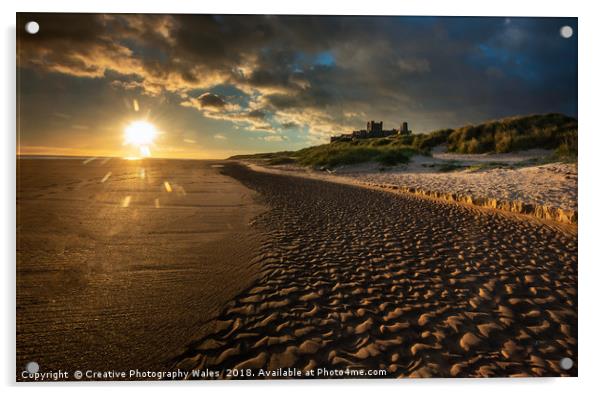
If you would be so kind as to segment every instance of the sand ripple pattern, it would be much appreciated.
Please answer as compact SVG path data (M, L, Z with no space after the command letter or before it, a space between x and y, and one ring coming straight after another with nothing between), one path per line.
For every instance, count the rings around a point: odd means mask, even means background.
M386 369L389 377L557 376L577 374L577 236L534 222L520 220L446 203L314 180L251 171L239 165L228 165L223 171L256 191L271 209L256 219L255 226L267 233L267 241L258 258L263 264L262 275L256 284L233 300L211 325L211 334L200 339L176 360L175 366L184 369L264 368L271 369L294 367L301 369L324 368ZM576 365L569 371L563 371L558 364L562 357L571 357Z

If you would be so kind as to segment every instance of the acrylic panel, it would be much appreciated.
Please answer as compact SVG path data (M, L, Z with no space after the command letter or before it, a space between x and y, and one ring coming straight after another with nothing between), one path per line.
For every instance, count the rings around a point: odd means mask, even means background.
M17 157L16 370L18 381L68 381L222 379L347 379L577 376L577 334L577 18L524 17L202 15L18 13L17 18Z

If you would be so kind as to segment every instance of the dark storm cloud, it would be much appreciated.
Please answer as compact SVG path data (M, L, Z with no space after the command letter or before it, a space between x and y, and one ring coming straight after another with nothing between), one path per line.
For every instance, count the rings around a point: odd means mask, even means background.
M251 126L256 129L307 127L311 132L326 134L362 125L366 119L383 119L388 126L396 126L401 119L410 120L413 130L426 130L521 113L548 112L556 111L576 115L577 36L567 40L560 37L558 30L567 23L577 32L576 18L511 18L365 17L159 15L69 15L53 14L31 15L19 14L19 24L31 19L40 20L41 30L37 36L19 36L19 59L22 67L89 78L106 78L119 88L134 89L155 96L174 93L183 98L181 104L198 110L205 116ZM210 91L217 86L232 86L245 95L240 105L210 92L200 97L190 95L200 89Z
M215 94L209 93L208 92L203 94L198 98L201 107L206 107L223 108L226 106L226 102L221 98Z
M284 123L280 126L284 129L291 129L299 127L299 125L293 122L287 122L285 123Z
M273 127L268 121L269 116L267 112L261 109L248 110L235 103L227 102L221 97L215 94L209 92L205 92L196 98L190 97L185 100L180 102L181 106L194 108L201 112L204 117L217 120L229 121L246 127L251 130L258 131L273 131Z
M248 116L251 118L260 119L262 120L266 118L266 114L264 111L260 110L253 110L248 113Z

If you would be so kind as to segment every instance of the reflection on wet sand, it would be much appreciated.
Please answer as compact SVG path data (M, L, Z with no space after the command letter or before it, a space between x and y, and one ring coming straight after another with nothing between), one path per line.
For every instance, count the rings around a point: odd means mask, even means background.
M256 236L246 225L259 209L252 201L252 192L210 167L211 162L148 159L136 161L93 159L23 159L18 162L17 337L17 365L22 366L33 359L44 369L159 369L195 335L203 332L202 323L216 315L224 304L248 286L256 276L257 268L251 265L251 253L257 249Z

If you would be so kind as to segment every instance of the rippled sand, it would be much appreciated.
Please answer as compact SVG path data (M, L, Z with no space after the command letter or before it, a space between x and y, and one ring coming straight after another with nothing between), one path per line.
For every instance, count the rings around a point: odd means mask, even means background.
M267 368L355 368L386 369L389 377L557 376L577 375L577 235L572 230L458 205L311 179L258 172L233 164L222 170L258 193L270 210L258 217L254 226L268 236L258 256L263 268L258 280L228 304L218 318L206 324L208 334L191 343L187 351L174 360L174 367L188 369ZM569 372L559 368L559 360L565 357L573 358L575 365Z

